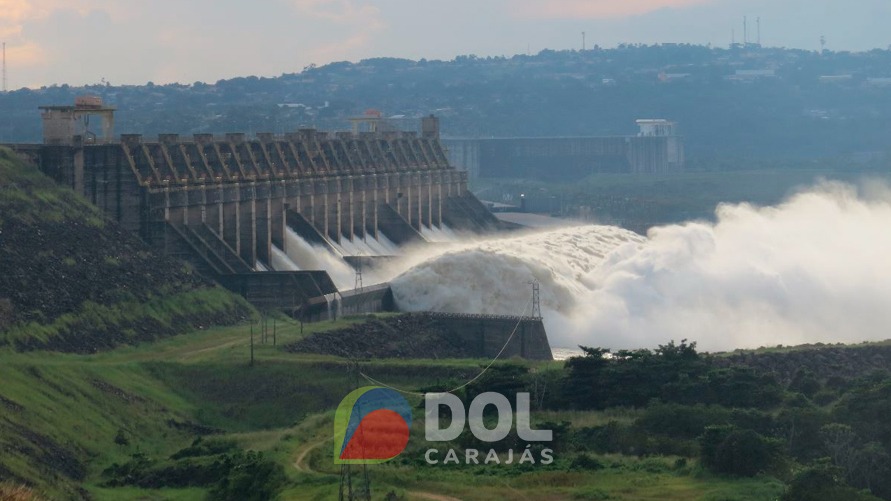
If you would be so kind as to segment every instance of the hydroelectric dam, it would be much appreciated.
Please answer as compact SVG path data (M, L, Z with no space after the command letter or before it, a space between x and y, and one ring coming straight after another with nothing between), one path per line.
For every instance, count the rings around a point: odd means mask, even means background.
M72 106L41 106L44 129L43 144L5 144L57 182L70 187L160 253L184 259L204 275L237 293L262 310L279 310L306 320L323 320L339 315L396 310L389 284L363 285L360 280L363 266L374 265L376 260L399 259L399 250L409 245L426 246L432 234L483 234L508 229L467 188L467 172L452 167L440 140L438 117L423 117L420 132L395 130L375 113L353 118L353 131L328 132L305 128L281 135L258 132L254 137L243 133L178 135L163 133L152 139L138 134L113 135L113 109L96 98L83 97ZM551 358L544 327L524 328L522 345L510 350L520 357ZM334 281L319 254L327 253L353 266L357 274L354 288ZM512 334L502 317L486 329L486 345ZM90 131L89 117L101 119L101 134ZM298 254L307 257L308 266L290 258ZM443 317L443 322L465 322Z

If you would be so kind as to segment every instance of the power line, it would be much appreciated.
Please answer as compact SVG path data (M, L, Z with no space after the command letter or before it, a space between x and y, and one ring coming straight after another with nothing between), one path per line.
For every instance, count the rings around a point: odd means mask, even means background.
M500 357L510 343L523 321L528 319L525 315L530 303L527 303L515 326L504 344L495 356L477 375L468 381L456 387L446 391L446 393L453 393L471 384L483 376ZM401 389L381 382L369 376L362 372L358 374L373 384L383 387L405 394L424 396L424 393Z

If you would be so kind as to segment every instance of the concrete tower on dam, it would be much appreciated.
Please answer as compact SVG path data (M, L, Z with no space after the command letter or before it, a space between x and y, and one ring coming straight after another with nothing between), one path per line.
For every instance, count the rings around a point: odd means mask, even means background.
M116 139L105 126L101 135L91 133L82 117L102 112L111 123L111 109L95 101L80 101L73 107L44 107L44 145L10 145L56 181L69 186L157 250L190 261L202 272L244 295L260 307L285 307L338 291L324 270L275 271L271 265L276 249L287 253L291 231L311 245L336 251L348 261L369 256L349 256L350 242L382 237L398 246L424 241L425 232L445 228L467 232L488 232L504 226L467 189L467 173L451 166L440 142L438 117L423 117L420 133L395 130L382 124L379 116L356 117L353 131L325 132L308 128L285 134L259 133L253 138L241 133L192 135L161 134L155 139L127 133Z

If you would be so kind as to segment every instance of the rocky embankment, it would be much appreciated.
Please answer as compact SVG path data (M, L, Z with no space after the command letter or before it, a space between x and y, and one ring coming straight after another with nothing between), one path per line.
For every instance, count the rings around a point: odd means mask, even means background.
M476 356L474 351L447 334L447 330L436 319L422 315L407 314L394 317L380 319L371 317L365 322L341 329L311 335L295 343L286 346L285 350L296 353L317 353L352 358L468 358Z
M11 344L19 349L53 349L65 351L89 352L129 341L148 340L201 326L232 323L248 311L246 304L239 313L236 307L242 301L199 276L179 261L154 254L135 236L104 217L96 208L67 188L57 185L34 168L23 164L8 150L0 148L0 344Z

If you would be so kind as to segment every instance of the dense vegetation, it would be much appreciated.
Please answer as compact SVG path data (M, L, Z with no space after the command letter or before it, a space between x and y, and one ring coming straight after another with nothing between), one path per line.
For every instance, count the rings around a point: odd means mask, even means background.
M180 262L154 254L136 237L105 218L97 209L68 189L57 185L34 169L19 162L9 150L0 149L0 345L8 344L23 350L46 348L63 351L91 352L118 344L149 340L215 324L231 324L248 313L251 309L244 301L207 281Z
M687 148L693 162L720 159L739 164L754 158L844 156L865 159L886 153L891 126L886 119L891 109L891 50L856 53L827 51L822 53L776 48L725 49L712 47L668 44L650 46L622 45L617 48L580 51L543 51L537 54L484 58L468 55L449 61L410 60L382 58L307 67L303 71L274 78L241 77L211 83L195 82L164 85L118 86L106 84L76 88L65 85L17 90L0 96L5 120L0 121L0 141L37 141L40 137L39 105L71 103L76 94L95 93L119 108L118 131L149 134L248 131L285 132L304 125L333 130L347 127L346 118L376 107L386 114L414 119L434 112L442 116L445 135L479 137L605 135L636 133L635 118L667 118L679 121L687 138ZM761 76L746 75L747 70L762 70Z
M885 418L891 409L891 374L886 370L867 371L858 367L857 357L884 356L868 347L792 350L785 353L787 357L815 362L839 354L837 364L848 364L847 371L812 372L806 363L782 383L775 372L763 369L762 359L777 359L774 353L729 357L705 356L696 352L694 343L666 344L654 350L629 350L610 354L608 350L582 347L586 355L569 359L561 370L542 372L511 364L497 366L466 391L468 400L477 391L530 391L542 410L594 410L641 409L634 420L612 420L595 426L567 427L568 423L550 423L558 432L555 455L576 454L576 464L592 470L605 467L588 454L697 458L703 468L716 474L739 477L770 476L789 482L783 499L873 499L860 491L891 500L891 428ZM846 351L863 350L850 356Z

